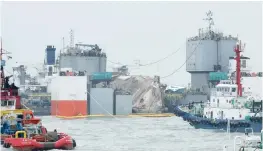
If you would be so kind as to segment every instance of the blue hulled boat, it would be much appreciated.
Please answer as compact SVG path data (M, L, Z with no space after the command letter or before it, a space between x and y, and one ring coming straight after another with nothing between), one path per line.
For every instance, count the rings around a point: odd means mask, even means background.
M242 85L244 78L240 72L247 71L247 68L244 66L241 67L241 60L242 63L247 61L247 57L241 56L241 45L238 43L234 50L237 56L233 57L230 57L229 64L235 66L236 70L234 72L230 71L228 79L220 80L211 90L210 99L206 104L202 103L196 104L189 104L186 108L182 106L178 107L179 106L175 107L174 111L176 115L181 116L184 120L189 122L192 126L198 129L209 129L226 130L230 128L230 132L243 132L244 134L246 128L252 128L254 132L261 132L262 126L262 98L257 95L255 95L254 91L251 87L252 79L262 79L262 77L250 77L250 83L244 84Z
M230 132L239 132L244 133L246 128L252 128L254 132L261 132L262 126L262 117L260 116L255 116L249 117L248 115L246 119L233 120L223 119L214 119L203 117L199 114L195 114L189 113L183 110L184 107L182 107L176 106L174 109L174 113L178 116L183 118L183 120L189 122L189 124L197 129L208 129L222 131L222 132L227 131L228 127L229 127Z

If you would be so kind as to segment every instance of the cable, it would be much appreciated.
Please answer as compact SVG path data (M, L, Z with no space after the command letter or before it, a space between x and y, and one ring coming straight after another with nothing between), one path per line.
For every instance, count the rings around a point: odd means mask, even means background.
M163 78L161 79L166 78L171 76L183 67L186 63L192 56L197 49L197 48L200 44L202 41L200 40L198 44L195 48L193 52L192 50L192 52L188 58L186 60L180 67L175 70L170 74L160 78Z
M141 64L137 65L137 67L138 65L139 67L152 65L160 62L174 55L175 54L180 50L182 46L175 51L165 57L155 61L145 64ZM109 62L115 64L124 65L124 64L119 63L108 60ZM125 66L136 66L136 65L127 65Z
M174 52L165 57L153 62L146 64L139 64L139 66L147 66L155 64L160 62L172 56L178 52L181 48L179 48Z
M123 65L123 64L115 62L108 60L107 61L113 64L116 64Z
M96 104L100 106L99 107L105 111L105 112L116 120L122 123L122 124L126 124L118 118L112 114L100 104L101 103L92 96L94 95L91 95L91 94L88 90L87 93L89 96L90 94L90 102L91 100L95 101ZM134 128L127 125L126 125L128 128L134 132L135 131Z
M136 67L138 65L131 65L123 64L119 62L115 62L110 60L106 60L109 62L113 64L122 65L123 66Z
M195 48L193 52L192 50L192 52L188 58L186 60L180 67L175 70L170 74L160 78L166 78L173 75L175 73L183 67L192 56L197 49L200 44L202 41L203 40L199 40L199 42ZM208 36L210 34L207 34L207 36L206 34L204 38Z

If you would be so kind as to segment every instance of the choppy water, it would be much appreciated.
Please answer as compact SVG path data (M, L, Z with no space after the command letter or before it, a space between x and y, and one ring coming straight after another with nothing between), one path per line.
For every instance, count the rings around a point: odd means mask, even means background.
M56 128L59 132L64 132L72 136L76 139L77 145L76 151L218 151L222 151L224 144L227 144L233 148L233 137L237 135L245 135L243 134L231 134L231 140L229 140L229 136L222 132L214 132L210 130L197 130L192 128L189 124L178 117L152 118L139 117L133 118L93 118L69 120L65 120L52 117L42 117L43 123L47 128L48 130L52 130ZM11 149L0 148L4 151L11 150Z

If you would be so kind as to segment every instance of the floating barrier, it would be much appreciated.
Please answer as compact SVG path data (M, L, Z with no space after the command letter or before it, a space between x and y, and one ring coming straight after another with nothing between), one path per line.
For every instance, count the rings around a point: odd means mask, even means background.
M83 118L96 117L157 117L155 118L162 117L170 117L175 116L174 114L170 113L152 114L154 113L145 114L147 113L141 113L137 114L123 115L105 115L101 114L93 115L86 115L82 116L84 115L74 116L56 116L57 118L66 119L79 119Z

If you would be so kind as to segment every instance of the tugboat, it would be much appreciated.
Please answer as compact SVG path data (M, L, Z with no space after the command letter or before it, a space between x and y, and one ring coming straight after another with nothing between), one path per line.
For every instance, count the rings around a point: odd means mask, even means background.
M12 147L15 151L32 151L41 150L60 149L71 150L76 147L76 141L72 138L66 134L62 133L57 133L57 131L51 132L47 132L46 128L42 124L40 118L35 118L32 110L28 109L23 109L22 105L20 101L20 97L18 94L18 88L13 84L9 85L9 78L12 76L5 77L4 71L4 67L5 63L2 59L3 52L2 45L1 46L1 97L0 95L1 101L1 144L3 144L3 147L8 148Z
M29 110L27 109L23 109L21 102L21 98L18 93L18 89L20 89L14 85L16 84L12 83L10 86L9 81L9 79L13 76L5 76L4 69L5 64L5 60L2 59L3 54L7 54L9 53L4 53L2 47L2 40L1 42L1 52L0 56L1 60L1 97L0 95L1 101L1 117L6 114L18 114L22 115L25 110Z
M245 89L247 93L246 87L242 87L241 80L241 73L240 69L241 63L241 57L240 53L242 49L238 43L234 50L236 54L236 73L235 71L236 79L236 83L232 80L221 80L219 84L216 84L215 91L211 91L211 97L207 104L189 104L186 108L182 106L176 106L174 110L175 114L182 117L187 121L194 127L198 129L214 129L227 130L228 121L230 121L230 132L243 132L244 134L246 128L252 128L256 132L261 132L262 126L262 98L258 98L250 96L243 96L242 93Z
M2 40L1 42L1 55L0 53L1 61L1 97L0 95L1 103L1 111L0 109L1 117L1 143L2 145L5 139L6 138L11 137L17 130L21 129L24 125L29 124L36 124L40 122L40 119L34 117L33 111L28 109L23 109L20 99L20 97L18 94L18 86L17 88L13 82L10 86L9 81L9 79L13 76L5 76L4 72L5 60L2 59L2 55L8 53L3 53L2 44ZM19 123L16 119L20 119Z
M42 125L41 120L42 119L36 118L35 119L33 112L29 110L24 110L22 115L14 115L6 114L2 116L1 123L1 144L3 144L3 147L8 148L12 147L14 150L19 151L30 151L41 150L60 149L71 150L75 148L76 146L76 141L71 137L66 134L62 133L57 133L57 131L51 132L47 132L46 128Z

